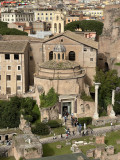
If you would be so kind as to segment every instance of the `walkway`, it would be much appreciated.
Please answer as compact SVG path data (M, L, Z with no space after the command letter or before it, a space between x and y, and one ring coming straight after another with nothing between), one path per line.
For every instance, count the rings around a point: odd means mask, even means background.
M93 129L93 133L88 135L92 135L95 136L99 135L104 134L108 132L120 130L120 125L115 125L117 126L113 126L111 129L111 126L104 127L98 128ZM66 134L61 135L64 136L63 137L62 139L60 134L59 136L58 134L56 137L56 139L52 139L55 137L50 137L39 139L42 144L55 142L63 140L67 140L66 139ZM74 136L71 132L71 134L67 139L70 139L68 140L76 138L80 138L81 136L77 131Z

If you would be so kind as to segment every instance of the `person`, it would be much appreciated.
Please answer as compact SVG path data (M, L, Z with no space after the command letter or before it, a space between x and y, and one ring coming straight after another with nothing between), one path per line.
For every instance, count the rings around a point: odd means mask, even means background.
M53 139L56 139L56 136L54 132L54 136Z
M113 123L111 121L111 130L113 130Z
M66 125L66 123L67 119L65 114L64 119Z
M74 131L72 131L73 133L73 135L75 135Z
M61 133L61 138L63 138L62 134Z
M81 135L82 126L83 125L79 124L79 132Z

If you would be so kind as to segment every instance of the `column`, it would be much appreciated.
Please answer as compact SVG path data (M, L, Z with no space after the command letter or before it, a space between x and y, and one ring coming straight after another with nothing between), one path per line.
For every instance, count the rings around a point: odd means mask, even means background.
M115 90L112 90L112 109L110 113L110 116L111 118L115 118L115 113L113 109L113 108L115 101Z
M98 119L99 118L98 111L98 91L100 84L101 83L95 83L95 112L93 116L94 119Z

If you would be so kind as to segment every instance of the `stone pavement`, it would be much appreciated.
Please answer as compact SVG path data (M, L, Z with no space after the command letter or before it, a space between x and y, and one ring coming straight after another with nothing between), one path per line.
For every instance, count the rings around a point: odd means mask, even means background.
M55 137L51 136L53 137L48 137L40 139L40 137L38 137L40 142L42 143L42 144L55 142L69 139L69 140L72 139L76 138L80 138L82 136L77 132L76 131L74 136L71 132L71 136L70 134L67 139L66 138L66 134L63 134L63 136L62 134L63 138L61 138L61 135L60 135L56 135L56 139L52 139ZM110 126L98 128L94 128L93 131L93 133L88 135L91 135L96 136L107 133L108 132L120 130L120 125L117 125L113 126L112 127Z

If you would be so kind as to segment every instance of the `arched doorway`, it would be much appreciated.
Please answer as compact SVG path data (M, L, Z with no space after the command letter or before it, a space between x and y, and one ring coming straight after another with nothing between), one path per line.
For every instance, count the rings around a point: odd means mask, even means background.
M53 58L53 51L49 52L49 60L52 60Z
M69 60L71 61L75 61L75 52L74 51L70 51L69 54Z

